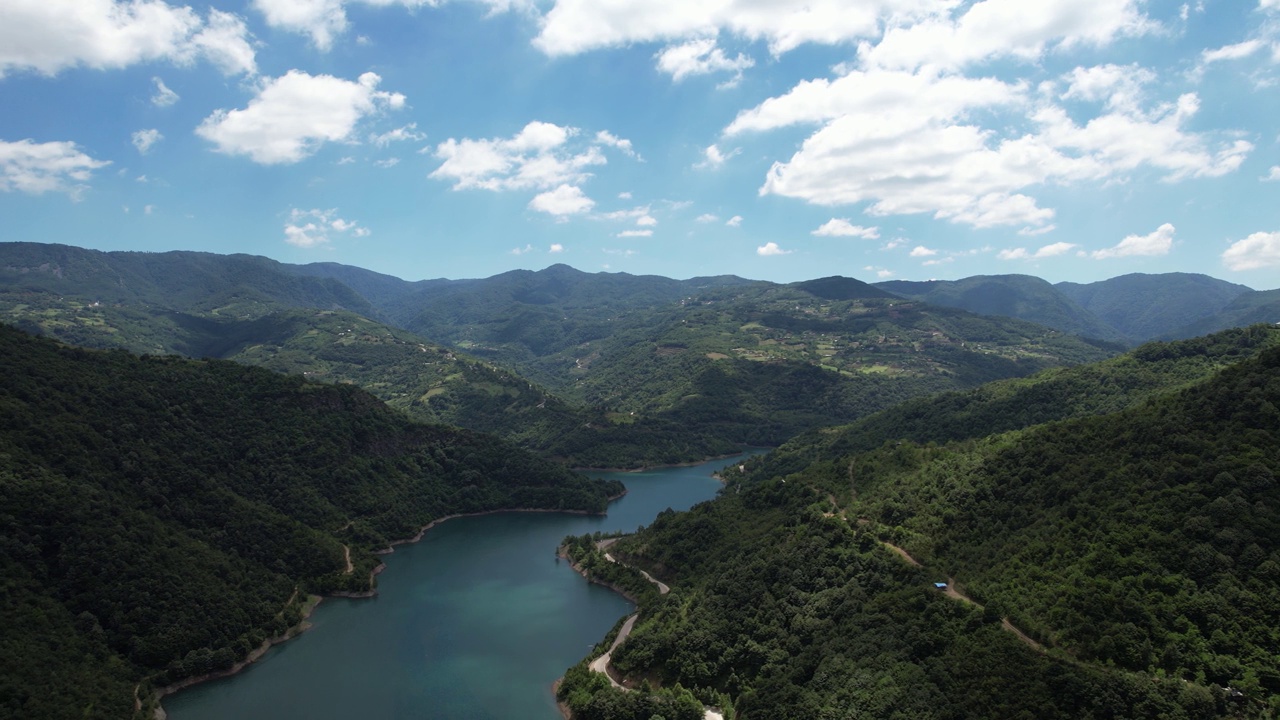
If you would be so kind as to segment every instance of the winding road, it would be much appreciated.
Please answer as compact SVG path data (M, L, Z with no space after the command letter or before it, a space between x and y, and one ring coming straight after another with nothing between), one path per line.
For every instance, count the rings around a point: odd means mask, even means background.
M638 612L627 618L614 641L608 650L590 663L589 667L592 671L604 674L614 688L629 692L633 690L624 686L617 682L609 671L612 652L629 636L638 618ZM650 582L657 586L660 594L668 594L670 587L654 578L646 572L635 568L630 568L637 570ZM717 710L709 708L704 708L704 720L724 720L724 715ZM616 542L618 538L608 538L597 542L597 549L604 551ZM620 563L607 552L603 555L608 562L630 566Z

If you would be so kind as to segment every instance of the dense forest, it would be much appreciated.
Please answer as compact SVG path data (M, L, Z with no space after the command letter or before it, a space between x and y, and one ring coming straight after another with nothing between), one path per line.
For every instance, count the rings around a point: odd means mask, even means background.
M1132 356L1139 364L1199 355L1207 368L1229 360L1231 346L1243 358L1198 382L1175 382L1191 365L1170 372L1169 390L1126 403L1124 408L982 437L924 444L901 440L815 461L788 475L770 473L768 461L735 475L719 498L685 513L663 513L649 528L610 547L614 557L646 569L672 586L671 594L643 599L641 622L612 656L615 670L636 682L686 688L705 703L731 704L739 719L851 717L953 718L1082 717L1143 718L1273 717L1280 709L1280 483L1280 348L1256 336L1278 331L1260 328L1199 343L1201 353L1218 348L1216 360L1196 352L1196 343L1145 346ZM600 687L598 679L576 672L566 676L561 697L574 698L583 719L632 716L601 714L622 692ZM947 581L954 597L933 587Z
M130 717L137 696L147 707L152 689L182 678L225 668L300 619L307 593L369 589L376 551L446 514L526 507L602 512L621 484L592 481L487 435L412 422L358 388L323 384L223 361L196 361L74 349L0 326L0 590L0 626L0 718ZM346 572L344 544L351 551L352 569Z
M566 266L508 273L483 280L409 282L338 265L290 266L259 257L182 253L103 253L64 246L0 243L0 317L26 329L78 345L229 359L324 381L356 384L418 419L495 433L551 459L579 467L631 467L687 461L731 453L745 444L776 445L812 428L851 421L913 397L1108 357L1121 346L1082 340L1029 323L911 302L852 278L833 277L786 285L723 277L686 280L577 271Z

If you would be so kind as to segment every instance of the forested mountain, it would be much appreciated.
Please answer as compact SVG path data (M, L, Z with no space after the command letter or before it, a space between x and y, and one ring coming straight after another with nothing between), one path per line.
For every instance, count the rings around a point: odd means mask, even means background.
M546 310L512 300L509 287L500 303L471 306L447 324L452 338L471 352L511 362L518 371L574 402L675 422L693 433L772 445L808 428L850 420L914 396L948 389L973 387L989 380L1029 374L1045 367L1101 359L1118 348L1086 342L1028 323L906 301L850 278L830 278L791 286L762 283L706 287L665 304L624 306L622 299L595 298L590 315L598 320L588 327L566 309ZM563 295L580 297L580 289L562 287L581 273L554 267L547 271L519 276L522 288L535 281L557 287ZM442 314L453 307L444 295L433 307Z
M978 276L952 281L889 281L876 283L877 287L901 296L932 304L959 308L980 314L1012 317L1036 323L1071 334L1117 342L1129 342L1129 336L1113 327L1046 281L1028 275L997 275L993 276Z
M343 309L377 318L377 311L369 301L348 286L333 279L289 274L282 271L283 264L263 257L189 252L148 253L136 252L100 252L62 245L27 243L0 243L0 283L8 294L68 294L92 303L126 306L140 311L159 309L189 313L227 314L239 317L260 315L265 307L274 306Z
M1093 345L1033 325L908 302L854 279L834 277L786 286L722 277L687 280L582 272L560 265L539 272L515 271L485 280L404 282L386 275L333 264L288 266L265 259L184 253L98 253L60 246L0 245L0 316L26 328L81 345L232 359L326 380L359 384L415 417L500 433L544 454L581 466L609 467L678 462L731 452L741 443L776 444L813 427L852 420L911 397L1103 357L1117 348ZM423 337L376 322L377 317L395 318L453 347L440 347ZM175 289L189 273L192 287ZM467 357L476 354L509 370ZM363 316L342 308L365 307ZM367 299L342 283L359 287Z
M308 592L368 589L376 550L445 514L515 507L569 508L599 512L621 486L589 480L488 435L412 422L355 386L326 385L225 361L196 361L69 348L0 325L0 627L0 718L120 718L134 716L135 691L149 714L150 689L184 677L220 670L298 621ZM352 568L346 569L344 545L350 549Z
M1280 712L1280 471L1280 349L1274 340L1236 335L1201 344L1149 345L1133 359L1148 368L1111 368L1095 381L1163 373L1175 389L1130 402L1124 409L942 444L893 441L864 452L827 456L783 477L771 472L767 461L743 473L728 471L729 484L719 498L685 513L664 513L651 527L610 547L613 557L646 569L673 587L669 595L643 597L640 623L613 655L613 667L625 678L688 688L705 701L731 705L739 720L859 717L964 718L1152 718L1273 717ZM583 666L568 673L561 692L580 720L626 717L632 702ZM1188 385L1176 379L1197 375L1191 355L1203 354L1207 367L1228 361L1233 352L1243 359ZM1254 336L1280 332L1256 327Z
M1100 362L1048 370L1027 378L996 381L971 390L912 399L848 425L822 428L797 437L769 453L749 460L746 466L752 475L788 475L816 462L872 450L894 440L908 440L923 444L972 439L1058 420L1117 412L1159 395L1207 379L1226 367L1280 344L1280 333L1261 325L1223 331L1214 335L1175 342L1150 343L1117 357Z
M1181 273L1147 274L1135 273L1087 284L1063 282L1055 285L1058 290L1126 336L1136 341L1167 337L1180 328L1216 315L1238 296L1251 290L1247 287L1199 274ZM1210 330L1217 330L1249 322L1217 325ZM1177 337L1193 337L1195 334L1181 334Z
M1168 333L1168 338L1179 338L1192 337L1217 331L1229 327L1236 327L1254 323L1280 324L1280 290L1252 291L1239 294L1216 314L1202 319Z

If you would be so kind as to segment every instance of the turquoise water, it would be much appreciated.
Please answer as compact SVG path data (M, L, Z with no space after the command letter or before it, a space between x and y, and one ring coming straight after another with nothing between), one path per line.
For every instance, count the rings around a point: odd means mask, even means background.
M452 520L432 529L416 544L398 546L379 578L379 595L371 600L326 599L311 617L314 629L271 650L264 658L236 676L199 685L164 699L163 704L171 720L288 719L560 720L550 688L566 667L576 663L633 606L610 590L588 583L553 553L564 535L616 530L633 531L668 507L681 510L714 496L720 485L710 474L737 459L731 458L694 466L616 475L628 486L628 495L611 505L607 517L549 513L509 513Z

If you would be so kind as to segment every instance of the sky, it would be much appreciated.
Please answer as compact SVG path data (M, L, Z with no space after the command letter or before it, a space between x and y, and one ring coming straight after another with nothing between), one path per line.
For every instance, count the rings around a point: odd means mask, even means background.
M1053 281L1091 282L1129 273L1198 272L1260 289L1280 288L1280 0L582 0L218 0L185 5L164 0L0 0L0 240L61 243L103 250L245 252L291 263L339 262L409 279L481 277L564 262L582 270L688 277L729 274L781 283L840 274L868 281L953 279L982 274L1026 273Z

